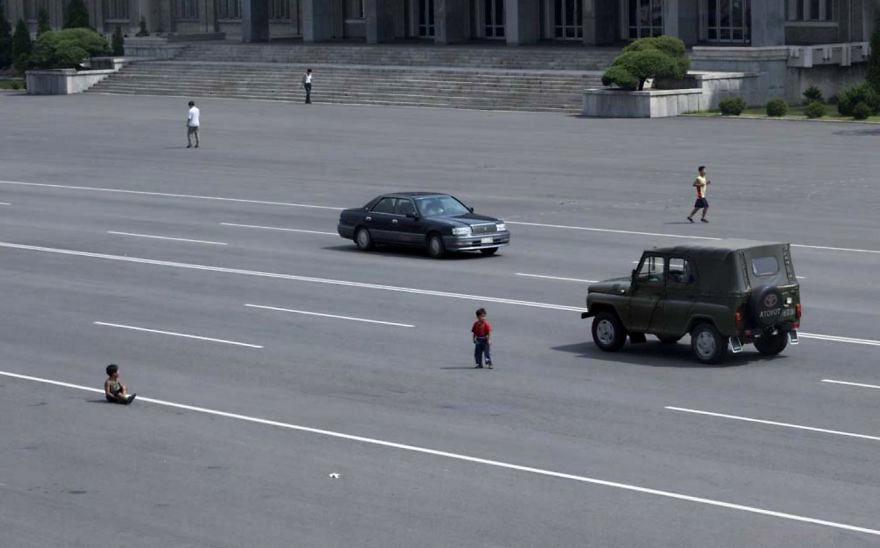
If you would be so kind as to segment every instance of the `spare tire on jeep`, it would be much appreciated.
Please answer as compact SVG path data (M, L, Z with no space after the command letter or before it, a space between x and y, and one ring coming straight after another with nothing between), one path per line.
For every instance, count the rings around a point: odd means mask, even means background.
M763 328L769 327L775 324L782 314L784 307L783 299L781 291L775 286L762 286L753 289L751 295L749 302L749 314L754 323Z

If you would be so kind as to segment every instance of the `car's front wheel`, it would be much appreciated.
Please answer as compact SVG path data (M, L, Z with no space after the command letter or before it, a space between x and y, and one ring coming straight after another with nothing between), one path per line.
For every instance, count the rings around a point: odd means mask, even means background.
M371 235L368 229L361 227L356 231L354 240L358 248L365 251L370 250L374 248L374 243Z
M782 352L786 347L788 343L788 337L786 333L780 332L774 335L764 335L754 340L754 344L756 348L761 354L768 355L776 355Z
M626 330L622 323L615 313L606 311L601 311L594 317L592 325L592 336L595 343L601 350L609 352L615 352L621 349L625 343L627 335Z
M444 243L442 237L438 234L434 233L428 237L426 245L429 256L436 259L442 258L446 252Z
M727 346L727 339L720 334L713 324L703 323L696 326L691 333L691 343L693 353L700 362L708 364L717 364L724 360L727 356L728 351Z
M497 253L499 248L495 247L493 248L489 248L481 249L480 252L485 256L489 256L493 255Z

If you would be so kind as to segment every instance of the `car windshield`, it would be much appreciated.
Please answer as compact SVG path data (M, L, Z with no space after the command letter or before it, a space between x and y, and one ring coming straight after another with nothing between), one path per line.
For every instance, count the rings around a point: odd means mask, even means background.
M443 216L455 216L469 213L468 208L452 196L432 196L418 199L417 200L418 207L424 217Z

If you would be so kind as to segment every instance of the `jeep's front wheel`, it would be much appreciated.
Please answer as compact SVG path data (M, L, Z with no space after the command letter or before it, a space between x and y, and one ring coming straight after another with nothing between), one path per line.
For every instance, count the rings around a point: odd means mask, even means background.
M705 323L701 323L694 328L691 333L691 344L693 353L700 362L707 364L717 364L724 360L727 356L727 339L720 334L713 324Z
M595 343L602 351L613 352L620 350L625 343L627 335L626 329L615 313L604 311L598 313L594 318L592 325L592 336Z
M768 355L776 355L782 352L786 348L788 341L788 337L786 333L780 332L774 335L763 335L753 341L756 348L761 354Z

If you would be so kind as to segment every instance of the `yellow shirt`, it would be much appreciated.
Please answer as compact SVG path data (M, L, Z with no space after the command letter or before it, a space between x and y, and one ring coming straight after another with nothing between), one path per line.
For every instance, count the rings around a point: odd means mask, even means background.
M697 193L697 198L705 198L707 193L707 180L705 176L697 176L695 183L696 183Z

